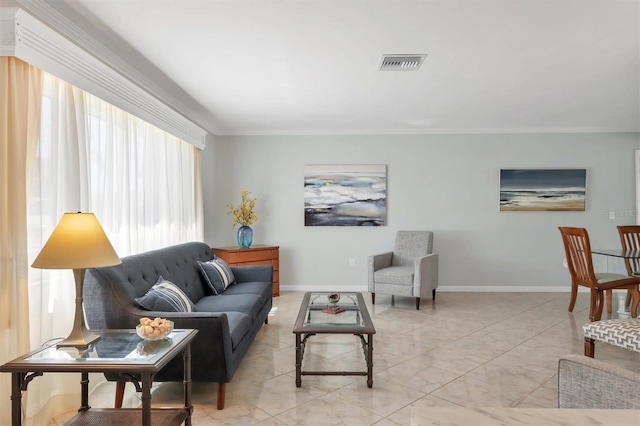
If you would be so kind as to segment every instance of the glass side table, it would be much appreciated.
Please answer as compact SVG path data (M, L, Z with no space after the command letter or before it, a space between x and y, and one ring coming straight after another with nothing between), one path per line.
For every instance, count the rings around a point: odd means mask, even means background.
M153 424L172 425L191 425L191 416L193 409L191 402L191 353L190 344L198 331L190 329L176 329L166 339L155 341L147 341L140 338L134 330L94 330L102 337L85 348L75 347L56 347L55 343L35 350L0 366L0 372L10 372L12 376L12 425L22 425L21 396L33 379L48 372L60 372L81 373L81 406L77 414L66 424L91 424L138 425L151 426L153 419ZM89 404L88 395L89 373L108 373L118 373L126 380L133 382L137 391L141 392L142 407L134 409L92 409ZM180 352L183 356L184 374L184 408L151 408L151 388L153 376Z

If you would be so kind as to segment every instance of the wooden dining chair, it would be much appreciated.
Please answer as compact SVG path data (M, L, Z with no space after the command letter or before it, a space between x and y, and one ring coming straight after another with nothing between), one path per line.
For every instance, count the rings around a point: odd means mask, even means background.
M569 227L559 227L563 240L568 268L571 276L571 291L570 302L568 310L572 312L575 305L579 285L590 288L590 304L589 317L593 322L598 307L602 311L602 301L599 297L604 297L606 301L608 314L612 312L611 302L612 290L617 288L628 289L630 284L640 284L640 276L632 277L626 275L611 273L594 273L590 242L587 230L583 228ZM607 284L603 294L599 296L595 288L599 285Z
M617 226L623 251L636 251L640 252L640 226L636 225ZM640 274L640 258L631 258L625 257L624 260L628 276L632 276L635 274ZM630 307L632 292L628 291L625 303L625 307Z

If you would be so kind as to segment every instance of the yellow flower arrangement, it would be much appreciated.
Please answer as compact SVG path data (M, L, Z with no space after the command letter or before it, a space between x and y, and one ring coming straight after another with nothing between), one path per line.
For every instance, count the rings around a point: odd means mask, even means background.
M256 200L255 198L247 198L251 192L246 190L241 190L241 203L235 208L231 203L227 204L227 210L228 214L232 215L232 226L234 229L236 225L246 226L250 226L258 221L257 215L254 211Z

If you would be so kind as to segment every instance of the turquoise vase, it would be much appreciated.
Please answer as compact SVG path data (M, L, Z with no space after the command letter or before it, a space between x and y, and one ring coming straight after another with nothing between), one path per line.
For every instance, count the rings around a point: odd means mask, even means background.
M237 236L238 245L243 248L247 248L250 247L253 241L253 231L251 227L247 226L242 226L238 229Z

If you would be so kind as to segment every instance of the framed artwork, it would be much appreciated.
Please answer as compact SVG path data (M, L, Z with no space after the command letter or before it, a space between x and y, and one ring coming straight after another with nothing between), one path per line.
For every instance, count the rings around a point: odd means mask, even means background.
M500 211L585 211L586 179L586 169L500 169L499 204Z
M381 226L386 225L387 186L386 181L386 165L306 165L304 169L304 206L305 226Z

